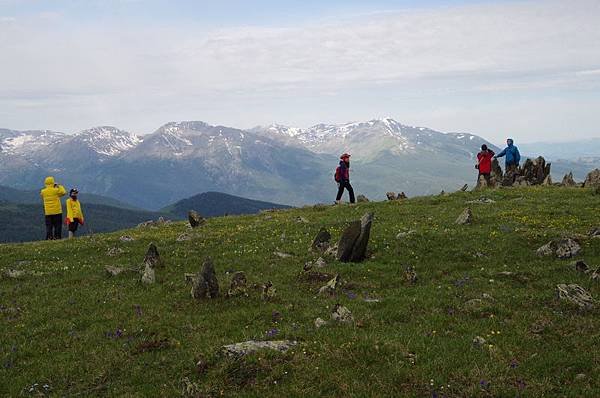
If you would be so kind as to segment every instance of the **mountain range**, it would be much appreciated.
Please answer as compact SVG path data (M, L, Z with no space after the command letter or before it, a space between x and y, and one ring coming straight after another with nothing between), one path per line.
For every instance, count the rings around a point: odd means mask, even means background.
M112 127L98 127L72 134L49 131L20 131L0 129L0 184L22 189L38 188L46 175L54 175L57 181L85 192L111 197L143 209L158 210L172 203L199 193L216 191L263 201L299 205L332 201L337 188L332 178L341 152L352 152L351 179L356 191L374 199L383 198L386 191L404 191L409 195L420 195L455 189L465 183L472 183L476 176L474 166L476 154L483 143L496 150L495 146L479 136L463 133L444 133L427 128L404 125L390 118L342 124L320 124L304 129L279 125L261 126L245 130L222 126L214 126L201 121L169 122L150 134L140 136ZM579 174L598 163L593 161L576 170L576 177L583 178ZM578 161L563 162L564 169L580 165ZM555 166L562 172L560 160Z

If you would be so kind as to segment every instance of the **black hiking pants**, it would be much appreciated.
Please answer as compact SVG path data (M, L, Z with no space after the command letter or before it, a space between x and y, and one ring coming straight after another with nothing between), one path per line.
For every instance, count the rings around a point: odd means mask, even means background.
M49 215L45 216L46 234L46 240L57 240L62 238L62 214L57 214L53 215Z
M355 203L355 198L353 188L350 183L349 181L341 181L339 184L338 192L336 197L336 201L342 200L341 199L345 188L346 190L347 188L349 195L350 199L350 203Z

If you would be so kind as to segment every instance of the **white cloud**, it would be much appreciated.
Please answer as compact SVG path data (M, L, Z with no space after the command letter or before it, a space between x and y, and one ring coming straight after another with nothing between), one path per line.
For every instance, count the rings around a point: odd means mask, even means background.
M226 115L228 107L232 116L220 122L231 124L253 124L265 121L265 117L309 123L316 122L318 100L311 105L311 98L323 96L334 97L341 92L361 100L360 91L371 90L385 92L386 87L393 87L402 96L443 95L465 93L485 99L486 93L530 90L588 88L597 84L600 61L600 1L533 1L451 7L372 14L341 20L278 28L246 27L208 31L191 26L121 26L94 24L83 26L56 15L40 17L18 24L0 24L0 51L3 56L0 74L0 121L30 117L32 103L44 115L44 109L72 109L80 123L93 123L97 114L106 119L97 122L114 124L118 121L147 128L144 123L159 114L189 115L196 111L199 117ZM236 109L251 101L256 121L248 115L236 119ZM340 118L354 118L355 111L345 111L341 104L330 113ZM284 113L292 110L299 115L289 119ZM279 107L282 102L290 103L287 109ZM424 107L414 114L427 114ZM280 108L279 116L272 112Z

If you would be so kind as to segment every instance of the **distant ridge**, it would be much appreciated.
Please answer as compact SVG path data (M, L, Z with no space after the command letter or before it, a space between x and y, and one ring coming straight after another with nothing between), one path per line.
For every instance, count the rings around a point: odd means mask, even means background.
M216 192L205 192L177 202L162 209L162 212L169 213L179 218L186 218L189 210L195 210L205 217L210 217L228 215L254 214L267 209L281 209L290 208L290 206L255 200L248 199L232 195Z

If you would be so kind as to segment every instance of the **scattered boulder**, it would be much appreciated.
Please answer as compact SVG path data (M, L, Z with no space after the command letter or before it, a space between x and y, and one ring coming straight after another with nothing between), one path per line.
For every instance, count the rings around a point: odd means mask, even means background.
M584 182L584 187L587 188L599 188L600 186L600 169L596 169L588 173Z
M352 222L344 231L338 243L337 259L342 262L362 262L366 257L366 252L370 235L370 231L374 217L373 213L367 213L360 219L362 220Z
M112 266L105 266L105 269L108 275L112 276L116 276L122 273L124 270L123 268Z
M246 291L247 289L247 279L245 273L241 271L238 271L233 274L229 290L227 294L230 297L243 295L247 295Z
M577 255L581 250L581 246L574 240L570 238L559 238L561 239L556 239L546 244L541 247L536 251L537 255L542 256L548 256L553 255L561 259L571 258Z
M191 236L190 235L186 233L182 233L177 237L176 241L181 242L185 241L189 241L191 240ZM194 226L193 228L195 228Z
M365 203L369 202L369 199L364 195L361 194L356 197L358 203Z
M466 208L456 220L455 223L460 225L471 224L473 221L473 216L472 212L470 208Z
M353 323L354 319L352 314L349 309L339 304L337 304L332 308L331 318L334 322L345 323Z
M296 341L283 340L277 341L259 341L251 340L249 341L223 346L221 350L222 354L231 357L240 357L255 353L261 350L269 350L281 352L285 352L297 345Z
M481 197L478 199L465 202L468 204L492 204L497 202L492 199L484 197Z
M494 187L503 180L503 172L498 160L493 158L492 162L492 166L490 176L490 184L488 184L492 187Z
M575 181L574 180L573 174L574 173L570 172L564 176L562 181L561 185L565 187L574 187L577 185Z
M267 281L262 287L262 291L261 296L264 301L271 301L276 295L276 290L271 281Z
M405 232L400 232L396 235L396 239L402 239L407 237L416 233L416 231L414 230L410 230Z
M507 187L513 186L515 182L518 175L518 171L516 167L509 167L503 175L501 185Z
M590 279L597 281L600 281L600 267L593 271L590 277Z
M572 267L577 271L587 273L590 269L588 265L582 260L578 260L571 264Z
M148 264L146 264L143 269L141 278L141 282L145 284L151 284L155 283L156 279L155 278L155 271L153 267L152 267Z
M4 270L4 275L8 278L15 279L19 278L25 275L27 273L26 272L22 270L9 269L5 271Z
M155 228L172 223L172 222L173 221L164 219L165 218L161 216L156 220L149 220L141 223L137 225L137 228L144 228L148 227Z
M281 252L277 251L273 253L278 257L285 259L285 258L289 258L294 257L290 254Z
M160 255L156 246L154 243L150 243L149 247L148 248L144 259L144 263L145 265L149 265L153 268L155 268L163 265L161 260Z
M326 251L329 246L331 238L331 234L329 232L326 228L322 227L317 234L314 239L311 246L311 250L322 251Z
M590 231L588 235L593 238L600 237L600 227L596 227L591 230Z
M313 261L309 261L305 263L303 269L305 272L309 271L314 268L323 268L327 266L327 264L325 260L321 257L320 256L317 260Z
M391 201L396 200L397 197L395 192L389 191L391 192L387 192L386 195L387 199Z
M580 308L585 309L590 309L594 307L595 302L591 295L584 289L580 286L576 284L558 284L557 287L558 298L569 302L576 305Z
M328 324L327 323L327 322L321 318L319 317L315 319L314 324L316 328L320 328Z
M306 224L310 223L310 221L304 217L300 216L296 217L295 221L298 223L302 223Z
M212 260L209 256L204 262L201 271L193 278L192 283L191 295L194 299L201 300L208 298L210 299L218 297L219 291L219 286Z
M411 284L415 284L418 280L418 276L416 270L411 266L406 266L405 269L404 273L404 277L407 282Z
M107 256L112 257L114 257L124 253L124 250L120 248L116 247L111 247L107 252Z
M396 200L402 200L407 199L407 195L403 192L400 192L397 196Z
M472 341L474 346L479 347L481 347L485 345L486 344L486 340L483 337L479 336L475 336Z
M324 286L319 289L318 293L319 295L323 295L334 296L336 293L337 289L341 286L342 282L339 274L335 274L337 275L332 279Z
M132 236L125 235L123 236L122 236L118 239L122 242L129 242L134 241L134 238L130 237Z
M192 228L196 228L200 226L206 222L206 221L199 213L194 210L190 210L188 213L188 219L189 223Z

